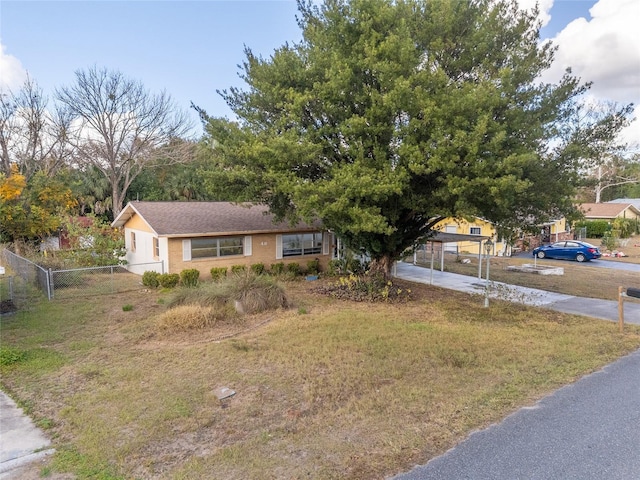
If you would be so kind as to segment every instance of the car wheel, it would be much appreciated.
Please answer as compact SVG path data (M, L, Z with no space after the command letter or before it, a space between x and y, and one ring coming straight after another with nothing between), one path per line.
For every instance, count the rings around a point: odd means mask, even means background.
M537 258L541 259L545 258L546 255L544 251L538 251L537 254L536 253Z
M581 253L579 253L578 255L577 253L576 260L579 262L585 262L587 259L585 255Z

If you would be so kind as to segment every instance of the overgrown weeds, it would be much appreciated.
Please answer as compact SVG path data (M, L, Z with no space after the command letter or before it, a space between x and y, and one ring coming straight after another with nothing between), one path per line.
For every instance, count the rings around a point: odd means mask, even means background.
M287 297L282 287L270 276L256 274L250 270L246 270L240 273L233 274L215 283L200 284L197 288L180 288L168 302L169 310L159 320L158 326L163 330L183 330L189 328L203 328L211 325L219 321L230 321L239 318L239 314L245 313L250 314L287 307L288 303Z

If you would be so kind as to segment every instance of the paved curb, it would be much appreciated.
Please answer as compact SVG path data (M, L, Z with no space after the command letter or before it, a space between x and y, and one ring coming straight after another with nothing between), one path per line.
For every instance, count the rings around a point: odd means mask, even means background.
M0 479L6 478L10 477L9 473L10 473L14 470L51 455L55 452L55 449L49 449L29 454L13 459L5 461L0 464Z

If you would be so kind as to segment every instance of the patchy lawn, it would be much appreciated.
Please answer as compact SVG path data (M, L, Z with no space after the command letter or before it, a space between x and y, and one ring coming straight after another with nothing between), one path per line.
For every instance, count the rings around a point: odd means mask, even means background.
M141 290L121 295L38 303L30 309L2 319L2 348L15 352L17 360L0 367L3 386L52 436L57 453L48 463L46 472L71 472L79 478L256 479L303 478L379 479L404 471L449 449L473 430L499 420L512 411L640 347L640 327L629 326L622 336L613 323L497 302L483 309L481 298L424 285L402 285L411 291L413 301L396 305L361 303L334 299L315 293L321 282L287 282L286 286L291 308L168 336L157 329L156 318L166 311L166 294ZM220 387L232 388L237 394L221 402L213 392Z

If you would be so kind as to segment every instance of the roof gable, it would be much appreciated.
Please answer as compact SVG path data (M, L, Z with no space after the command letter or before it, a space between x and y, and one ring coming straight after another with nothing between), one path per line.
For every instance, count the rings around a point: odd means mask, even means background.
M632 204L614 203L584 203L579 205L579 209L584 213L586 218L601 218L605 219L610 218L614 218L620 216L625 210L629 209L633 210L635 214L640 214L640 213Z
M113 227L123 227L134 214L140 215L155 233L159 236L197 236L244 233L307 231L320 229L320 224L311 225L304 223L292 226L285 222L274 223L272 215L268 213L268 208L263 205L242 204L227 202L155 202L137 201L129 203L112 223Z

